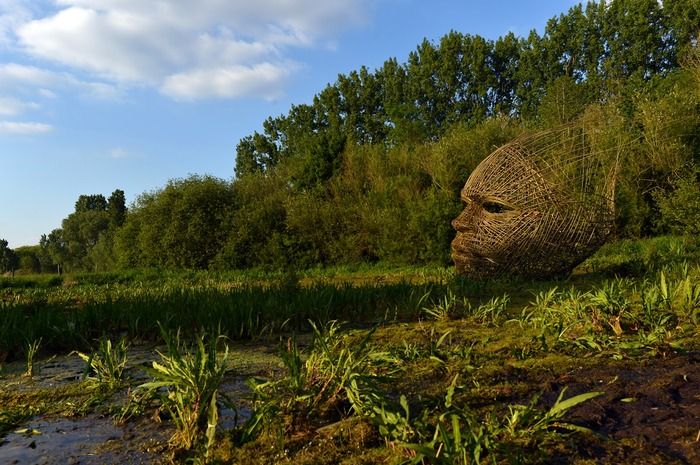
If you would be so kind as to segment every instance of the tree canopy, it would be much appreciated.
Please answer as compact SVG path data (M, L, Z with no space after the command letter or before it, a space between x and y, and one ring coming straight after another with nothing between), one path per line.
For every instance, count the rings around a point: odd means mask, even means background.
M18 265L18 258L16 254L13 250L9 248L9 244L7 240L3 239L0 239L0 273L8 272L14 272Z

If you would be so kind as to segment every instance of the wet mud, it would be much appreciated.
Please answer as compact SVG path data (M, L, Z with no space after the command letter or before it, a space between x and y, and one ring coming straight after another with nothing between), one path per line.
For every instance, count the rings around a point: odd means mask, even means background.
M502 371L500 382L523 382L531 386L532 391L543 392L541 402L552 405L562 388L567 387L567 397L598 390L604 394L574 408L566 417L566 421L591 429L596 435L575 435L570 438L569 446L565 452L553 452L546 463L561 464L667 464L700 465L700 350L635 361L600 360L600 363L559 373L513 369ZM0 464L22 465L107 464L150 464L167 462L167 442L172 432L170 421L156 422L150 417L133 418L123 423L116 423L113 417L94 412L81 417L37 416L24 421L0 439ZM75 356L53 357L41 364L33 381L21 380L19 375L6 377L0 381L14 384L18 391L80 383L85 364ZM231 429L251 415L244 401L247 391L244 380L261 365L253 364L246 370L248 374L238 373L227 377L221 389L237 406L236 410L223 407L220 411L219 426L224 430ZM131 367L128 374L132 379L144 376L138 365L150 362L155 354L150 347L130 353ZM118 404L125 400L125 390L115 394L110 402ZM528 392L522 401L529 399L532 393Z
M157 462L159 458L160 443L167 440L167 434L164 428L155 428L153 422L146 424L140 422L117 426L110 417L87 416L82 418L40 418L30 421L5 437L0 448L0 463L10 465L56 465L60 464L75 465L149 464Z
M113 416L98 412L127 403L128 387L114 393L109 400L84 416L38 415L21 422L9 432L0 436L0 465L74 465L151 464L167 462L167 443L174 430L170 421L159 422L148 416L132 418L120 423ZM0 377L0 389L10 389L19 395L39 390L50 391L54 388L78 386L84 376L85 362L74 354L51 357L36 364L36 371L31 380L22 374L23 367L19 362L5 367L5 376ZM249 418L251 413L244 400L249 390L244 381L252 374L241 374L234 372L226 377L219 390L237 407L233 408L221 405L219 413L219 427L223 430L230 429ZM129 350L129 366L125 372L133 385L146 380L145 372L139 367L150 364L157 357L154 347L138 347Z
M602 441L583 441L579 446L579 456L591 461L585 463L628 464L700 464L700 352L692 352L663 359L653 359L611 366L603 366L585 369L563 377L550 384L550 388L556 389L558 384L568 386L571 395L589 391L603 391L603 395L577 407L569 418L574 423L588 427L600 435Z

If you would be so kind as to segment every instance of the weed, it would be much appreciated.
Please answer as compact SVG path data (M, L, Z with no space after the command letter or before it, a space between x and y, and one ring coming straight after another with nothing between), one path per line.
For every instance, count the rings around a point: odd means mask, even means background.
M402 346L394 351L397 357L404 361L408 362L417 360L422 356L422 352L418 344L404 340L401 340Z
M664 297L667 287L663 292L655 285L643 288L641 295L641 301L642 313L640 323L654 331L662 330L672 317L672 314L667 310L669 306L668 297Z
M431 439L420 443L407 443L403 446L411 451L416 455L406 462L411 464L426 463L443 464L478 465L490 446L491 439L485 427L479 423L471 411L467 408L458 406L453 403L453 398L457 384L458 376L455 376L447 390L444 402L445 411L438 413ZM427 426L418 424L418 428Z
M23 422L30 418L37 413L35 409L30 407L28 408L15 407L13 408L4 408L0 409L0 446L2 443L1 438L4 434L13 429Z
M530 306L537 312L542 314L547 313L552 309L555 302L558 288L556 286L551 288L547 291L542 291L536 294L535 295L535 301L530 302Z
M139 388L154 393L161 401L163 406L169 413L176 426L176 431L170 440L171 447L187 450L192 449L204 435L207 439L205 446L207 455L213 444L217 417L217 402L219 395L219 388L226 372L227 346L222 357L218 357L216 350L217 344L224 336L220 336L205 342L205 335L197 336L195 347L189 347L181 343L179 333L173 337L164 331L163 336L168 349L167 353L158 352L160 360L152 362L152 369L147 370L156 380L142 384Z
M396 443L405 443L412 440L416 433L411 421L408 403L405 396L401 394L399 402L402 411L396 411L387 409L385 404L373 406L370 416L373 422L377 427L380 435L391 444Z
M531 438L536 435L548 432L553 428L560 428L573 431L591 433L589 429L563 421L561 420L567 411L579 404L603 394L603 392L589 392L565 399L563 398L566 391L566 386L560 393L554 404L549 410L542 412L536 408L539 397L534 397L528 405L508 405L509 413L505 418L503 424L503 432L506 436L511 438L526 437Z
M452 291L448 289L447 293L441 300L429 307L425 307L421 310L431 318L436 321L446 321L456 316L458 299Z
M76 352L78 356L86 362L86 366L84 374L84 378L92 380L111 389L119 386L122 382L123 372L127 364L128 356L127 357L128 344L123 337L114 346L109 338L104 338L100 340L97 350L92 352L88 355L81 352Z
M32 378L35 373L35 358L41 346L42 340L41 338L31 341L27 341L25 348L26 362L26 367L25 376L31 378Z
M444 402L444 410L437 413L433 420L426 421L425 417L412 423L409 420L407 404L404 399L405 414L384 415L381 432L396 440L401 433L409 432L412 436L424 436L426 429L430 430L430 424L434 425L429 440L417 443L404 442L403 446L415 455L405 462L415 464L421 463L477 465L488 457L495 464L512 450L520 448L520 443L535 444L542 442L546 437L558 434L557 430L565 430L582 433L591 433L589 429L564 421L563 418L570 409L580 404L603 394L602 392L590 392L564 399L566 388L562 389L555 403L547 411L542 411L536 407L540 397L534 397L528 405L509 405L507 414L501 420L491 414L488 418L478 418L475 413L466 406L458 406L454 401L458 378L456 375L447 389ZM392 429L386 427L386 423L399 426Z
M503 296L490 298L490 300L471 311L473 318L480 323L490 325L498 325L501 321L501 320L510 300L509 295L505 294Z
M599 330L602 330L604 324L608 324L616 335L622 334L621 319L630 306L630 303L625 293L626 281L618 279L606 283L601 287L592 291L590 299L592 311L592 322L594 327Z
M352 413L370 417L377 414L374 409L384 401L384 395L379 383L388 381L400 360L387 352L375 350L369 343L376 328L357 338L340 332L340 324L331 320L327 325L319 327L310 321L314 334L312 345L304 361L294 339L288 340L287 347L280 353L288 374L279 380L248 383L253 392L255 411L244 427L241 441L246 441L259 434L266 427L280 424L280 412L291 416L290 428L298 428L301 419L309 419L312 415L316 418L346 416Z
M313 348L305 364L307 381L313 388L314 393L311 404L312 409L320 407L325 409L335 405L341 405L344 397L356 413L365 413L375 404L381 401L381 394L377 383L386 377L379 374L382 368L399 362L387 352L377 350L368 345L374 330L369 331L358 341L351 342L339 333L339 324L332 322L324 328L319 328L312 324L314 333Z

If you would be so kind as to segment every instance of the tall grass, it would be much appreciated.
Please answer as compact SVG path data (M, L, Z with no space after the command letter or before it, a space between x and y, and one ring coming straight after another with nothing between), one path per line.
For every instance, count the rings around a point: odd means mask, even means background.
M470 317L482 324L497 324L508 317L508 308L518 306L532 289L541 291L519 319L538 321L543 326L559 322L564 326L577 325L592 312L599 326L625 331L624 325L643 304L633 289L621 289L622 281L599 285L600 281L638 264L658 289L646 291L644 304L656 315L659 305L672 303L676 321L697 326L700 314L697 308L700 292L695 282L698 272L683 261L699 256L697 243L689 239L673 238L657 238L646 241L622 241L607 246L578 270L595 270L592 275L575 274L571 279L582 291L571 287L568 296L557 290L559 283L507 279L487 281L474 281L458 276L448 269L403 269L391 272L380 268L361 269L355 275L344 269L300 271L296 273L271 273L258 270L219 272L136 270L115 273L79 274L60 277L61 286L48 286L51 277L39 277L34 285L24 284L0 290L0 358L16 359L22 355L25 340L42 340L45 350L88 350L92 341L103 337L160 340L159 323L170 332L182 328L183 336L220 330L232 339L244 339L282 332L312 331L308 321L320 324L333 320L347 321L366 326L382 321L416 319L425 314L438 319ZM664 298L660 278L651 275L665 269L666 290L674 299ZM499 294L504 298L489 301ZM631 303L633 308L620 308Z
M418 314L421 296L445 293L445 285L436 283L414 284L405 281L388 284L371 282L360 285L349 283L314 283L304 286L291 286L283 280L269 283L235 283L213 280L196 283L186 280L167 280L160 282L122 284L116 283L100 285L91 284L51 289L32 289L5 295L0 302L0 352L8 352L10 359L19 356L24 340L43 339L44 347L49 350L88 349L91 341L105 336L116 337L125 334L131 339L160 340L159 323L168 331L184 330L183 337L204 331L212 332L219 329L232 339L245 339L282 331L312 330L308 322L323 323L336 319L361 323L372 323L387 319L413 318Z

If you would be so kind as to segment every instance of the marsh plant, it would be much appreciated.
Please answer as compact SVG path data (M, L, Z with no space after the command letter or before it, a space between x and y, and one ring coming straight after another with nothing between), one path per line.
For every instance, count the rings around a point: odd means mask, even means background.
M467 307L469 308L468 313L479 323L493 326L497 326L502 320L510 300L509 296L506 293L501 296L493 297L488 301L472 309L470 305Z
M431 319L438 321L445 321L459 316L460 302L456 295L452 291L448 289L448 292L440 300L422 308L422 312ZM426 295L420 300L424 300L428 297Z
M139 390L147 390L160 400L162 408L166 410L175 425L176 430L169 443L175 449L190 450L204 440L205 456L209 454L214 442L218 420L218 402L224 400L224 396L220 393L219 389L227 369L228 346L224 344L223 354L217 354L217 347L224 337L222 336L207 338L204 334L196 337L193 345L189 346L182 342L178 333L174 336L162 331L167 348L165 353L158 351L160 360L154 361L147 371L155 380L139 385Z
M547 325L558 314L558 288L555 286L546 291L541 291L537 293L533 292L534 300L529 303L529 305L523 308L520 315L517 319L521 324L530 324L541 327Z
M75 350L75 341L99 339L104 333L115 334L126 330L130 339L159 340L159 323L174 333L179 327L183 336L194 337L200 328L219 328L231 338L245 339L284 332L295 326L297 331L307 331L307 319L326 322L332 319L342 319L350 321L375 321L382 318L399 318L414 317L425 304L420 296L443 295L445 285L409 282L411 274L399 275L396 283L363 278L358 284L342 281L305 280L304 285L294 286L293 274L288 274L284 280L275 280L273 275L250 274L246 276L184 271L161 274L87 275L75 278L80 281L70 286L56 286L48 288L14 288L4 291L0 303L0 358L24 354L26 334L33 339L43 338L42 349L55 352Z
M447 293L442 298L431 304L422 308L422 312L431 319L437 321L446 321L459 318L470 317L481 324L492 325L496 325L500 323L510 300L507 294L491 298L490 300L477 306L472 305L467 297L459 298L451 289L447 289Z
M352 409L358 414L367 410L372 402L380 398L379 382L386 377L387 370L399 361L387 352L378 350L369 343L375 330L369 331L358 339L349 337L349 333L341 333L338 322L332 322L324 327L318 327L312 323L314 334L311 352L305 362L306 381L313 394L310 407L314 409L339 408L347 401Z
M642 291L643 299L644 319L655 325L663 324L667 322L659 320L664 317L655 316L654 313L659 313L669 319L673 316L684 322L697 325L700 314L700 285L697 281L697 277L691 275L686 264L681 269L681 277L674 279L663 270L658 273L657 281L644 286Z
M505 417L501 427L504 434L510 438L530 438L551 432L553 427L578 432L591 433L590 429L567 422L563 420L564 415L573 407L603 394L603 392L588 392L564 399L564 395L567 389L564 387L553 405L546 412L536 408L540 396L535 396L528 405L508 405L509 412Z
M35 375L35 359L37 354L41 347L42 338L40 338L35 340L26 342L25 350L26 360L26 367L25 376L31 378Z
M407 442L402 445L413 456L406 463L416 464L424 463L469 465L480 463L490 445L490 439L484 426L479 423L474 415L468 407L455 405L454 398L457 386L458 376L455 376L447 389L442 409L434 414L432 419L416 422L413 427L415 431L414 435L418 437L429 437L429 439L419 442ZM432 435L428 432L433 429Z
M607 282L599 288L592 291L590 299L594 325L601 326L605 323L610 326L613 331L616 335L622 334L621 320L629 310L630 306L630 302L627 295L627 282L622 279L618 279Z
M373 329L362 335L341 332L341 325L335 320L323 326L319 326L310 321L313 332L313 343L306 354L302 354L294 339L290 339L286 348L282 350L281 357L287 370L287 376L277 380L250 383L254 394L255 412L245 428L244 436L249 439L259 433L263 428L279 421L283 412L291 419L288 429L299 428L298 420L307 420L312 417L344 417L354 414L362 416L372 414L376 405L381 405L384 394L379 384L389 381L401 360L387 352L378 350L371 345Z
M483 418L467 406L456 402L455 395L458 390L458 376L455 376L447 389L442 407L428 416L425 412L411 421L406 400L402 397L401 404L403 413L382 413L379 431L384 437L407 450L410 457L403 463L418 464L445 464L478 465L488 458L494 463L512 456L512 450L521 451L525 447L542 443L547 437L560 436L560 430L582 433L591 433L589 429L565 421L564 417L573 407L603 394L602 392L589 392L564 399L566 388L562 389L554 404L547 410L538 409L539 396L535 396L528 405L513 404L508 406L508 412L502 417L490 414ZM409 442L404 439L409 437L424 438L417 442Z
M105 386L109 388L115 388L122 384L124 371L128 361L127 351L129 346L125 338L121 338L115 345L109 338L104 338L99 341L98 348L89 354L80 352L76 352L78 356L86 362L84 378Z

